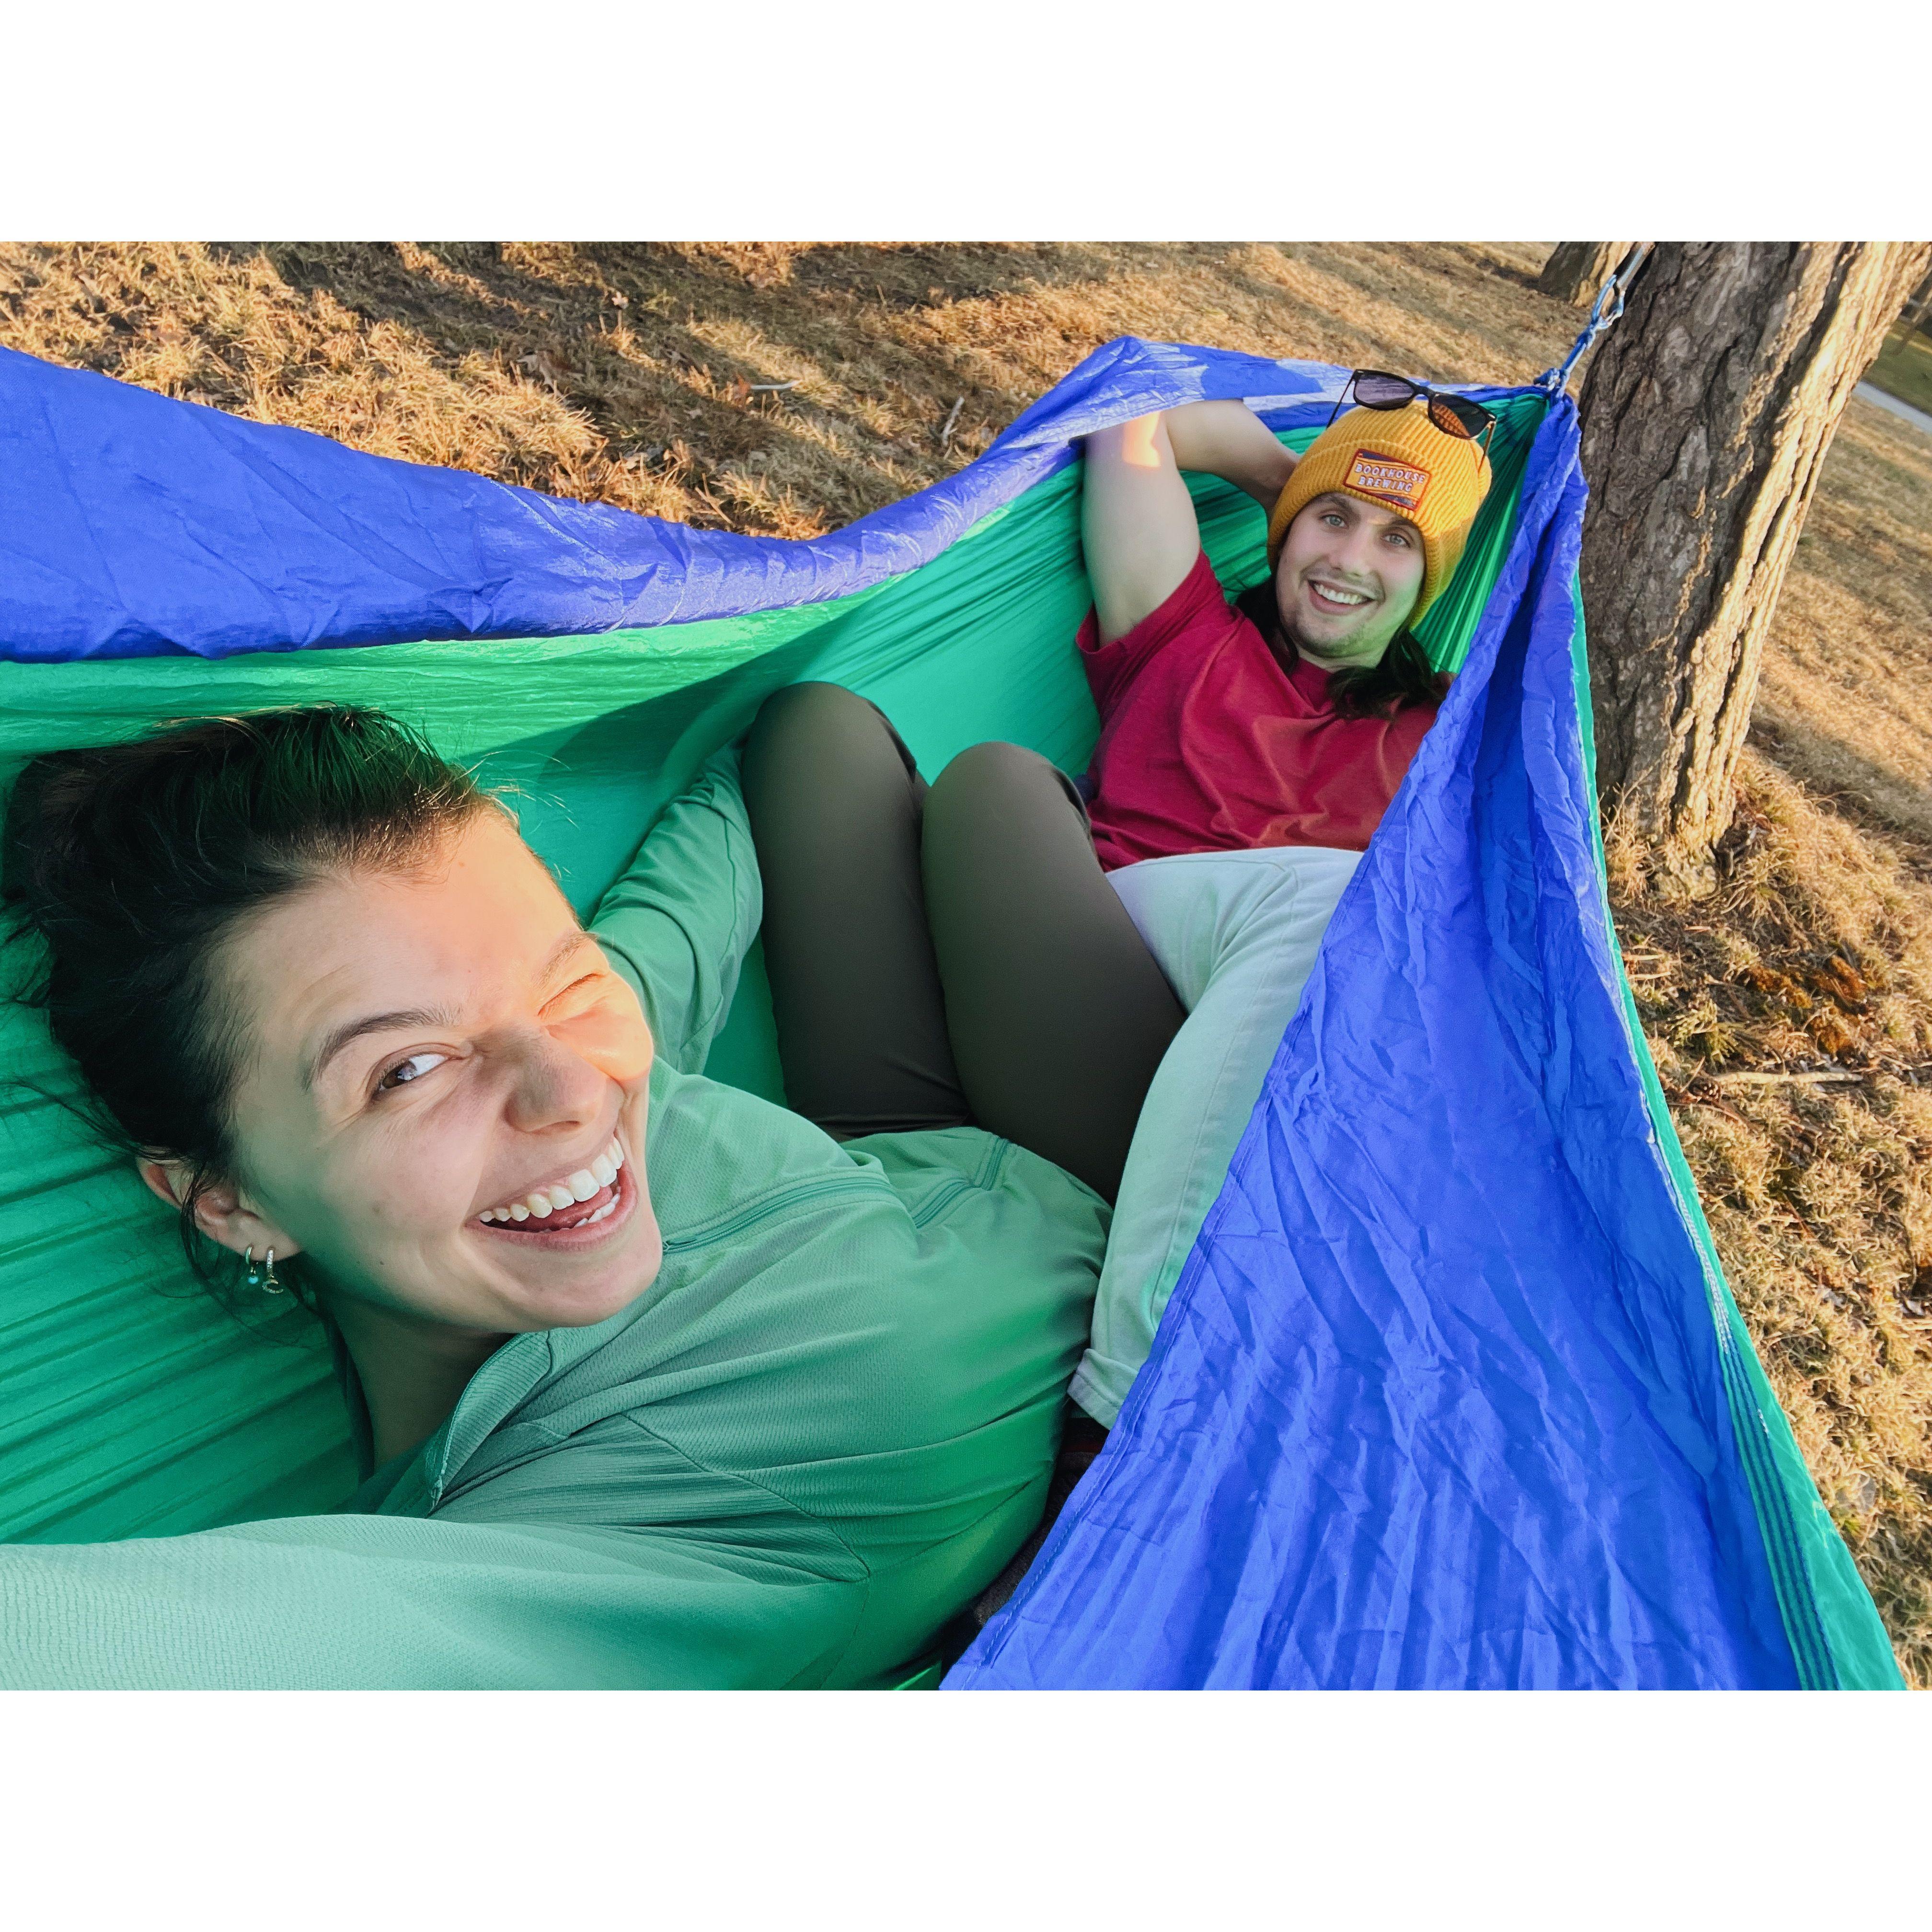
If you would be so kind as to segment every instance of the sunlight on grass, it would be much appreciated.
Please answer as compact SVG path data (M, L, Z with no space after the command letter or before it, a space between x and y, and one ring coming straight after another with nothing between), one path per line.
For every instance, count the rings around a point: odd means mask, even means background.
M1932 415L1932 340L1922 331L1913 331L1908 338L1902 331L1894 331L1864 380L1924 412Z

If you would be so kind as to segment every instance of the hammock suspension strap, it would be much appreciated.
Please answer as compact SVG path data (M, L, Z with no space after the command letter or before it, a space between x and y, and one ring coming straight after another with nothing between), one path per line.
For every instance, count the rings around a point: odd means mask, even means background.
M1622 316L1628 288L1653 246L1650 242L1634 243L1610 278L1605 281L1595 298L1588 320L1561 366L1546 371L1537 385L1554 397L1563 394L1574 367L1591 344Z

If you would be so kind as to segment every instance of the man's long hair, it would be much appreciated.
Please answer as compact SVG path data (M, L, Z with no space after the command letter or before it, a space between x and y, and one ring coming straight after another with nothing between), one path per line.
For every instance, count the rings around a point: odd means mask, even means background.
M1449 680L1432 668L1422 646L1406 628L1396 634L1377 663L1332 674L1330 689L1331 701L1338 714L1350 718L1391 717L1411 706L1436 706L1447 692ZM1272 648L1284 658L1297 653L1293 640L1286 636L1280 622L1272 576L1244 592L1235 600L1236 608L1254 624Z

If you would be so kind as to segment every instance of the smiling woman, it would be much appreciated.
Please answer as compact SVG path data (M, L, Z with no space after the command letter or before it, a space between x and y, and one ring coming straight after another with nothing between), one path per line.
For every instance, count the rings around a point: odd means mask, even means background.
M643 1146L652 1045L634 990L611 970L547 872L500 810L480 804L467 820L401 870L338 863L231 934L216 970L246 1016L245 1048L228 1092L234 1139L247 1178L205 1184L196 1198L200 1228L222 1246L305 1257L357 1369L368 1403L379 1461L416 1446L447 1414L471 1374L508 1334L600 1322L629 1301L656 1274L661 1251L656 1224L635 1186L622 1190L623 1216L570 1215L574 1183L616 1145ZM193 1181L178 1163L149 1156L143 1174L166 1200L182 1201ZM516 1234L494 1219L498 1204L532 1201L543 1190L538 1235Z
M16 784L4 832L5 898L47 960L35 997L211 1285L286 1281L328 1326L359 1429L366 1478L348 1510L438 1535L384 1549L384 1588L233 1630L177 1575L156 1600L90 1598L88 1669L105 1683L863 1684L909 1664L1011 1556L1038 1517L1104 1245L1106 1202L1048 1159L972 1125L920 1123L843 1142L790 1110L699 1076L764 909L758 859L730 752L665 812L586 930L500 804L382 713L320 706L178 726L133 743L38 759ZM456 1526L511 1539L464 1546L470 1562L588 1566L622 1601L626 1646L603 1631L559 1647L532 1583L512 1585L484 1630L450 1628L436 1577ZM126 1545L73 1551L35 1579L113 1571ZM55 1620L44 1610L13 1618L9 1640L26 1671ZM235 1532L176 1545L190 1567L231 1560ZM531 1537L568 1540L543 1558Z
M131 1144L147 1184L179 1214L188 1255L212 1284L226 1251L289 1278L347 1345L383 1459L415 1446L446 1415L469 1375L509 1332L603 1319L652 1277L660 1256L656 1225L632 1186L622 1230L602 1198L576 1217L572 1184L628 1138L641 1146L652 1046L635 992L612 970L501 807L420 741L380 714L328 706L196 723L137 743L46 757L25 772L13 800L6 844L7 897L48 941L42 998L54 1033ZM489 1210L542 1190L546 1264L537 1280Z

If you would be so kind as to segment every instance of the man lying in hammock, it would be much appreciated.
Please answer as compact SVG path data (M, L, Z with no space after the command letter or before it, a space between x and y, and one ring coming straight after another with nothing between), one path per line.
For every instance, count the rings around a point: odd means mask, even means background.
M1451 574L1488 484L1486 412L1459 398L1429 397L1402 379L1358 373L1360 400L1297 459L1240 404L1206 402L1138 419L1088 438L1082 524L1096 606L1078 637L1102 725L1084 791L1033 752L992 742L960 753L940 784L968 784L983 807L970 818L922 810L924 788L889 722L866 700L827 684L795 686L768 704L759 733L782 717L787 746L784 802L747 788L765 878L764 945L791 1104L831 1124L824 1096L850 1084L838 1041L857 1036L935 974L946 1021L899 1069L936 1107L1043 1154L1116 1204L1088 1346L1069 1391L1092 1421L1109 1428L1150 1349L1162 1311L1228 1167L1340 894L1432 722L1444 688L1408 629ZM1203 553L1184 467L1232 481L1268 508L1271 578L1231 608ZM848 884L868 868L904 880L923 873L923 904L852 901ZM1098 1448L1098 1432L1073 1429L1063 1447L1049 1510ZM970 1612L983 1622L1039 1547L1039 1532ZM851 1116L832 1130L870 1132L881 1121Z
M927 908L940 957L951 1046L982 1126L1042 1150L1117 1202L1088 1347L1070 1391L1090 1417L1110 1426L1150 1346L1160 1316L1226 1170L1339 898L1433 718L1444 688L1410 630L1451 575L1489 482L1486 410L1392 376L1358 372L1358 406L1333 422L1298 461L1243 404L1208 401L1142 418L1088 437L1083 522L1096 607L1078 638L1102 724L1084 793L1034 752L991 743L962 753L948 774L972 771L989 806L964 843L956 828L924 828ZM780 694L798 710L799 796L838 796L855 826L876 824L902 789L890 724L863 700L824 685ZM808 1034L809 1012L788 1012L783 986L802 984L795 959L808 955L860 964L895 957L818 890L844 842L768 872L765 938L782 1046ZM1184 468L1232 481L1268 508L1271 578L1231 606L1203 551ZM991 948L1010 970L962 978L961 963ZM934 879L980 879L971 925L956 892ZM1036 998L1042 984L1085 988L1092 1006Z
M1412 630L1451 577L1490 482L1488 411L1378 371L1351 378L1358 406L1332 422L1298 461L1242 404L1210 400L1138 418L1087 439L1082 535L1096 603L1077 640L1102 726L1086 782L1096 860L1190 1015L1154 1080L1121 1181L1090 1344L1071 1390L1088 1414L1110 1426L1150 1348L1161 1312L1216 1194L1341 894L1430 725L1445 688ZM1270 578L1231 603L1205 556L1184 470L1234 482L1268 509Z

